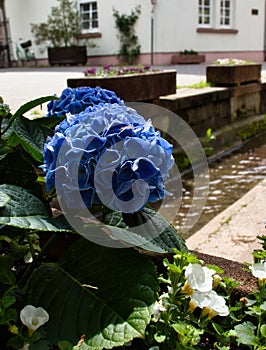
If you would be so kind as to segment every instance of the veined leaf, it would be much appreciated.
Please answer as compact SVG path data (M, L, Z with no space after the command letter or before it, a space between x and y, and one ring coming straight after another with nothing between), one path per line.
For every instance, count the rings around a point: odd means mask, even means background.
M248 321L234 327L234 329L236 332L237 340L239 344L250 345L258 345L257 342L258 339L257 338L255 334L255 330L256 328L253 323L252 323Z
M9 201L11 199L10 196L8 196L5 192L1 191L0 191L0 207L2 207L6 205Z
M57 116L53 117L45 117L37 118L33 120L33 123L40 125L47 126L45 127L51 128L55 126L60 123L64 118L65 120L65 116Z
M42 201L23 188L14 185L4 184L0 186L0 191L8 196L9 196L10 200L0 209L0 216L9 218L14 217L42 215L45 216L50 216L50 213L48 209Z
M34 108L42 104L52 100L59 100L59 98L55 96L44 96L28 102L23 105L14 113L13 117L21 116L22 115Z
M63 339L75 344L84 333L86 335L85 342L90 350L110 349L116 346L120 346L136 337L144 337L145 329L150 320L151 314L158 290L158 285L155 268L147 258L132 249L113 249L94 244L82 238L70 246L58 264L45 264L36 270L30 279L28 287L29 298L28 302L44 307L51 316L46 326L50 343L55 343Z
M53 218L51 216L50 209L38 198L23 188L13 185L3 184L5 185L0 185L0 193L7 195L9 199L0 209L0 224L16 227L22 229L28 229L42 231L52 231L75 232L67 222L63 215Z
M174 227L170 225L162 215L149 208L145 208L139 212L131 214L111 213L105 216L104 223L114 226L123 228L128 227L129 232L134 232L136 239L136 246L140 247L147 250L155 250L156 246L158 252L173 252L173 248L183 251L187 251L187 248L183 239L175 229ZM137 240L139 237L139 242L137 245Z
M3 133L5 133L13 123L16 118L23 115L24 114L37 106L52 100L58 100L59 98L55 96L44 96L46 97L41 97L30 101L21 106L20 107L11 117L9 120L7 125L2 132Z
M25 216L21 217L15 216L17 217L0 217L0 225L6 225L22 229L27 229L39 231L46 231L53 232L57 231L66 232L75 232L71 227L65 220L63 216L58 217L54 219L46 216Z
M47 137L53 135L53 131L47 127L40 124L35 123L35 122L24 117L18 116L13 125L13 134L14 132L18 140L15 140L16 143L20 143L24 150L28 152L36 161L41 162L43 161L43 148L46 141ZM13 147L14 145L14 136L13 138Z

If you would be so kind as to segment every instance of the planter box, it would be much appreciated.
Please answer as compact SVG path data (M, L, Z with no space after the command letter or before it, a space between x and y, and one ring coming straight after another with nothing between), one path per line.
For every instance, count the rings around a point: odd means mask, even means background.
M205 62L205 55L193 54L176 54L172 56L172 64L199 64Z
M241 65L219 65L207 66L206 71L206 78L207 82L211 83L217 86L235 86L247 84L256 82L260 82L261 76L261 64L245 64Z
M50 65L76 65L80 64L85 65L87 61L87 55L86 46L72 46L70 47L54 47L48 48L48 61Z
M82 78L73 78L67 79L67 86L73 88L85 86L95 87L99 86L106 89L114 91L119 97L125 101L131 102L136 101L149 101L157 99L161 96L172 94L176 93L176 70L164 70L166 71L150 72L141 74L137 74L117 76L106 77L94 76L90 76Z

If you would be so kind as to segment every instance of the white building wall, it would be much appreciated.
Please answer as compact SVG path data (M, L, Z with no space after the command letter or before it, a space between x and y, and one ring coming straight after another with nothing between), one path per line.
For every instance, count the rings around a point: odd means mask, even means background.
M256 57L261 59L264 55L265 0L234 0L235 9L234 28L239 31L233 34L211 33L197 33L198 0L157 0L154 15L154 40L155 64L171 64L171 55L185 49L192 49L206 54L207 61L211 61L216 57L238 56L252 58ZM93 49L88 49L89 61L93 63L113 63L115 55L119 47L119 42L117 38L117 31L114 26L113 7L121 13L129 14L137 5L141 5L141 14L136 26L136 30L141 46L142 57L140 61L144 63L150 63L151 39L151 10L152 6L150 0L98 0L100 38L91 39L98 46ZM20 37L24 40L30 39L34 42L30 29L30 23L39 23L46 20L52 6L57 4L57 0L6 0L6 7L7 16L10 22L12 41L18 42ZM38 58L46 57L46 51L42 54L39 47L34 46L33 48ZM256 15L251 14L252 9L257 9L260 14ZM219 4L219 0L213 0L214 4ZM105 55L105 60L100 57Z

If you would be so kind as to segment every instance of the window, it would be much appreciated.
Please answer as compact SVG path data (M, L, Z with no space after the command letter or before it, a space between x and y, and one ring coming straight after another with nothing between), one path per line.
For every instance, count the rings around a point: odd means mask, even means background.
M232 18L231 20L232 14L232 0L220 0L220 27L223 28L231 28L232 24Z
M212 23L212 0L199 0L199 4L198 11L199 11L198 18L198 22L199 26L204 27L211 27Z
M98 21L98 17L97 2L95 1L90 2L86 1L81 1L79 2L79 6L81 17L81 22L82 32L85 33L98 31L99 24Z
M233 24L233 14L235 3L233 0L198 0L198 23L199 31L218 31L220 30L227 31L227 30L232 32Z

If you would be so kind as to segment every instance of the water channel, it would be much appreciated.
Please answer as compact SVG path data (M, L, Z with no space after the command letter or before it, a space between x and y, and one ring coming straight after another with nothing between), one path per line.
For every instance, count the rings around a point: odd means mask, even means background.
M186 236L192 235L217 215L231 205L256 185L260 181L266 177L266 152L265 135L250 142L252 144L247 144L239 150L228 155L217 159L209 165L209 174L210 178L208 198L203 210L202 214L196 224L190 230ZM193 194L193 178L183 179L183 192L181 205L172 224L178 229L184 225L184 221L192 200Z

